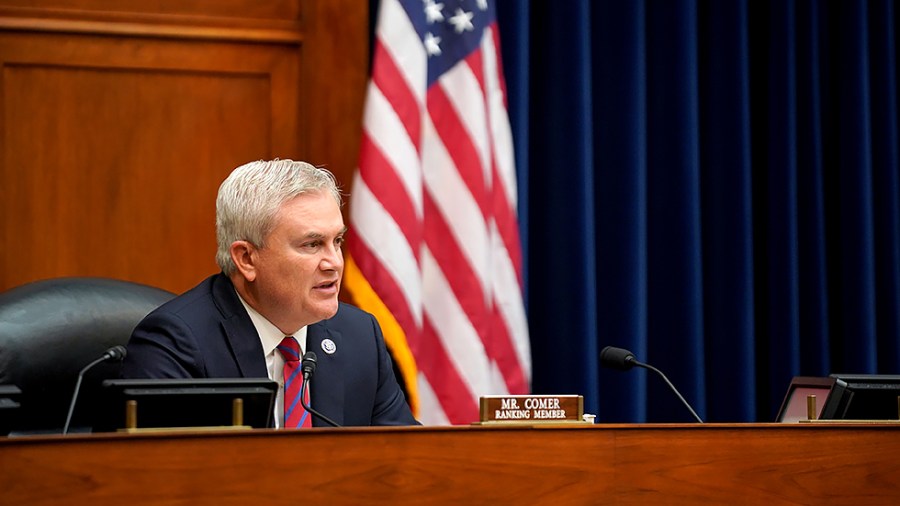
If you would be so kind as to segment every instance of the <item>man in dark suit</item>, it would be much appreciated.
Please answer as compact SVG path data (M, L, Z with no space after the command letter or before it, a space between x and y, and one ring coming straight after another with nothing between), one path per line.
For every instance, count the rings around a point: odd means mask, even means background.
M299 355L314 350L319 362L310 386L312 408L341 425L408 425L417 423L397 382L378 322L369 314L337 300L344 266L341 248L346 230L340 210L341 196L331 173L303 162L278 160L253 162L237 168L220 186L217 202L217 262L223 271L150 313L133 331L121 374L126 378L268 377L281 383L274 416L278 427L296 425L286 414L295 413L294 407L282 405L285 395L283 375L288 342ZM315 416L312 424L323 425Z

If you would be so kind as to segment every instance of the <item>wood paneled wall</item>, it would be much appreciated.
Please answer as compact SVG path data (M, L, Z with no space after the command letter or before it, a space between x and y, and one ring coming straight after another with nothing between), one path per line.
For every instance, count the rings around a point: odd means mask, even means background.
M0 255L0 291L34 280L63 276L101 276L132 280L180 293L215 271L214 201L218 185L234 167L251 160L276 157L300 159L329 167L348 189L356 161L367 70L367 2L363 0L191 0L152 2L133 0L46 0L35 8L30 0L0 0Z

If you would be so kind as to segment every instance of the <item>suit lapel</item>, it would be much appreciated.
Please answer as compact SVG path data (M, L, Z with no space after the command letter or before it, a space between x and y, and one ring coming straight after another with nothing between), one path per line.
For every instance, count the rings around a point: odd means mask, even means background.
M311 381L311 398L313 408L334 421L340 425L344 424L343 408L344 404L344 387L341 373L343 360L341 356L341 333L328 329L325 323L321 322L309 326L307 336L307 352L311 351L315 353L317 358L317 367ZM325 350L333 350L333 353L329 353Z
M249 316L240 301L231 281L223 274L219 274L213 284L213 297L223 317L222 326L236 363L242 377L268 377L264 354L259 336Z

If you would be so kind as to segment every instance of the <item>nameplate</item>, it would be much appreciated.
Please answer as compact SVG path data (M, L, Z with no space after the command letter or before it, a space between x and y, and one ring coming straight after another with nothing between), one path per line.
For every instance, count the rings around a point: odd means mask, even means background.
M583 422L583 397L578 395L512 395L510 396L481 396L480 401L480 422L485 423L501 423Z

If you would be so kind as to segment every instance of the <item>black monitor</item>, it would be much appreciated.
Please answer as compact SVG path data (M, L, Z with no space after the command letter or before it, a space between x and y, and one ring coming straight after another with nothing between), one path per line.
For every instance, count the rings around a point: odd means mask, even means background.
M21 391L16 385L0 385L0 435L5 435L9 434L12 428L16 423L16 417L18 416L21 399Z
M777 422L796 422L809 420L807 398L812 395L816 397L816 419L821 418L823 408L835 383L834 378L822 377L797 376L793 378L789 386L776 419Z
M833 374L827 377L811 377L799 376L793 378L775 421L782 422L808 421L807 396L816 395L816 420L870 420L875 421L900 420L900 375L861 375Z
M828 420L900 420L900 375L855 375L833 374L828 377L834 380L830 395L822 408L821 419Z
M126 428L127 401L136 401L136 429L158 428L213 427L232 426L234 400L240 398L243 406L243 425L255 428L267 428L272 426L273 407L278 387L277 383L266 378L204 378L200 379L116 379L103 381L103 401L93 428L94 432L108 432Z

